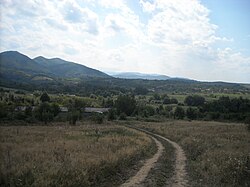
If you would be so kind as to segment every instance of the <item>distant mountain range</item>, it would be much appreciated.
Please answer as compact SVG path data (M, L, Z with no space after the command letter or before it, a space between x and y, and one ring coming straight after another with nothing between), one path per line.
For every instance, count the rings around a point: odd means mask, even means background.
M40 56L32 59L27 56L16 51L9 51L0 53L0 78L2 79L15 81L34 80L52 80L56 78L77 78L92 77L105 78L109 78L110 76L100 71L72 62L70 62L57 58L48 59L44 57Z
M166 80L170 79L170 77L165 75L155 74L147 74L135 72L122 72L120 73L112 73L108 74L116 78L129 79L138 79L155 80Z
M0 80L5 80L18 82L33 81L49 81L60 78L67 79L82 78L110 78L133 79L156 80L167 80L171 79L180 80L187 80L189 79L176 78L172 78L168 76L164 75L156 74L146 74L134 72L109 73L109 75L105 73L88 67L83 65L72 62L66 61L62 59L58 58L53 58L49 59L42 56L39 56L33 59L32 59L27 56L16 51L8 51L0 53Z
M165 75L157 74L150 74L135 72L105 72L109 75L116 78L127 79L135 79L152 80L173 80L188 81L192 81L191 79L176 77L170 77Z
M200 92L206 90L212 93L225 91L230 92L240 91L241 92L249 92L249 85L245 85L232 83L214 82L203 82L181 78L172 78L165 75L136 73L132 72L114 73L109 73L110 75L83 65L63 60L59 58L53 58L49 59L41 56L32 59L27 56L16 51L8 51L0 53L0 86L4 87L28 90L46 90L57 93L74 93L89 94L93 93L102 94L116 94L129 92L137 87L144 87L149 90L153 90L157 92L191 92L189 93Z

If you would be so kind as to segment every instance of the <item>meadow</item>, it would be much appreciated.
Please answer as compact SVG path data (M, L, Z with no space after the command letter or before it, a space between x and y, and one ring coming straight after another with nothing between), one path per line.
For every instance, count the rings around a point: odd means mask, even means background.
M187 157L187 171L189 176L190 186L250 186L250 134L247 130L244 124L199 121L184 121L171 120L159 123L151 122L137 122L129 123L137 126L162 135L176 142L181 145L185 152Z
M0 186L116 186L122 183L136 171L135 167L140 160L149 157L156 151L154 144L150 138L144 134L134 130L129 129L109 123L98 125L93 123L79 122L77 126L69 126L65 123L55 123L48 126L14 126L0 127Z

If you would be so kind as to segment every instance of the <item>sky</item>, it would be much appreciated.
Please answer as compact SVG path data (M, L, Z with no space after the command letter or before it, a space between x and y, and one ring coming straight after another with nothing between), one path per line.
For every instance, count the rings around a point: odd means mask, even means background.
M155 73L175 77L182 77L204 81L220 81L250 83L250 0L245 0L0 0L0 51L18 51L32 58L39 56L50 58L58 57L107 72L130 72Z

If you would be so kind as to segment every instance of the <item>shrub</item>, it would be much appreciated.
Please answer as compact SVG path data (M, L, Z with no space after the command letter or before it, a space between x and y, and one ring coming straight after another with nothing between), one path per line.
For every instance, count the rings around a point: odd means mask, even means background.
M178 119L183 119L185 116L185 112L183 108L178 106L177 106L174 112L174 117Z
M186 110L186 114L187 118L188 118L192 120L197 119L197 113L196 109L190 107Z
M80 118L80 112L76 110L74 110L68 113L68 117L69 123L75 125L77 120Z
M201 96L197 95L193 95L195 96L187 96L184 101L185 104L189 106L202 106L205 102L205 98Z
M110 109L107 116L108 120L111 121L116 119L116 111L114 109Z
M126 120L126 116L127 117L125 113L121 113L119 117L120 120Z
M42 102L49 102L50 100L50 99L49 95L45 92L41 95L40 100Z
M92 120L98 124L102 124L104 120L104 115L102 114L97 113L92 116Z

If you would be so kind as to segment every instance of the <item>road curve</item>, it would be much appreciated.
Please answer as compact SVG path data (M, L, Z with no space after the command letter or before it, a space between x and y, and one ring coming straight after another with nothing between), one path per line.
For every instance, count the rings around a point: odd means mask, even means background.
M126 125L127 127L135 129L146 133L154 137L156 137L168 142L169 143L175 148L175 158L176 156L175 163L175 167L174 175L171 180L169 184L169 181L168 184L173 187L184 187L188 186L187 173L185 167L186 169L186 157L184 152L182 148L177 143L170 140L160 135L150 132L146 130L131 126ZM130 187L134 186L136 185L133 185ZM137 175L140 171L136 174ZM126 186L121 185L124 187ZM143 168L145 166L144 164ZM127 185L126 187L129 187ZM145 164L147 164L146 162ZM145 180L145 177L144 178Z
M139 187L144 185L140 184L145 180L149 172L155 165L155 164L158 160L162 154L164 149L164 148L160 141L159 142L156 138L152 137L152 138L155 142L157 146L157 150L158 149L156 153L153 157L145 161L144 165L141 168L137 173L137 174L129 179L125 183L120 186L122 187Z

